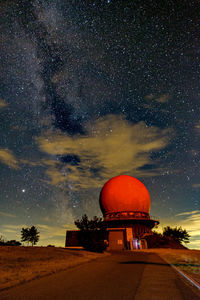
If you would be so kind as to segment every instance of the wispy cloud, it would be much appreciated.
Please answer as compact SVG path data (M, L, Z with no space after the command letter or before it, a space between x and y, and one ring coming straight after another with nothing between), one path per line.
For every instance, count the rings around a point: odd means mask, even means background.
M146 101L147 100L153 100L155 96L151 93L145 96Z
M58 246L64 246L65 244L66 229L67 230L72 230L77 229L75 225L70 224L66 224L58 226L51 226L44 224L37 224L36 227L37 227L39 232L40 232L40 239L39 244L41 245L45 245L52 244Z
M14 218L17 217L15 215L1 211L0 212L0 216L2 216Z
M191 236L191 241L189 245L190 248L194 247L195 248L199 248L200 250L200 210L195 210L197 211L190 211L178 214L177 215L177 216L184 217L184 219L182 218L179 222L182 227L182 228L186 229Z
M23 224L4 224L3 223L2 228L6 229L10 229L16 231L20 230L24 227L27 227L27 225Z
M7 104L4 100L0 98L0 109L6 107L7 105Z
M21 230L23 227L27 227L26 225L22 224L2 224L0 227L0 235L2 235L6 240L13 239L20 240L21 238Z
M167 101L171 98L169 94L164 94L155 99L157 102L164 103L169 102Z
M195 188L200 188L200 183L195 183L197 184L193 184L192 187Z
M1 148L0 149L0 161L10 167L16 169L20 168L19 167L17 159L15 157L9 149Z
M198 131L196 132L200 132L200 122L198 122L197 124L196 122L195 129Z
M169 94L163 94L159 96L157 96L151 93L151 94L146 95L145 98L146 100L151 101L156 101L160 103L167 103L171 97Z
M162 221L158 228L158 232L163 232L163 228L167 226L174 227L180 227L180 226L187 231L190 235L190 243L186 245L188 248L193 249L200 249L200 210L195 210L193 211L188 211L177 214L172 218L168 219L162 219Z
M75 229L76 229L76 226L71 224L67 224L59 226L51 226L44 224L37 224L37 227L40 232L43 239L48 238L52 238L54 236L61 237L65 237L66 230Z
M169 142L169 130L162 130L156 127L147 127L144 122L140 122L134 125L128 122L121 116L110 115L104 118L101 118L92 124L90 122L86 127L87 135L68 136L61 133L54 133L50 132L43 136L37 138L37 142L41 151L56 156L64 156L69 155L78 157L79 161L73 164L68 163L58 164L53 166L49 166L46 172L50 180L51 184L56 185L66 181L71 183L73 187L90 188L100 187L105 181L111 177L122 173L137 176L151 176L159 174L159 170L151 170L142 169L142 167L148 164L152 164L151 158L151 153L165 147Z
M176 216L180 216L189 215L193 215L200 214L200 210L196 210L194 211L190 211L177 214Z

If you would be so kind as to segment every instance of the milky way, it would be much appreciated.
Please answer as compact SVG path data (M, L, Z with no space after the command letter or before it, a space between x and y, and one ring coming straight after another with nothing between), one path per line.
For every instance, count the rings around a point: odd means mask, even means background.
M199 228L200 212L200 178L199 163L200 159L199 80L200 71L199 24L199 1L116 1L66 1L62 0L50 1L37 0L33 1L2 1L0 11L1 27L0 50L0 119L1 123L0 156L1 173L0 182L1 195L0 200L0 233L5 237L14 239L23 225L37 225L41 232L41 243L64 244L64 229L73 228L73 220L85 213L91 216L101 214L98 202L99 193L102 186L110 177L122 174L134 175L147 186L152 200L151 213L161 218L161 225L180 225L191 230L193 247L198 247L200 236Z

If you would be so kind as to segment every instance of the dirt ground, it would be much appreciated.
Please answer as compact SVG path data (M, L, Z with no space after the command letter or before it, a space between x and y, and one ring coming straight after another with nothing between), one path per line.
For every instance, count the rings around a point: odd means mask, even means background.
M75 250L62 248L46 247L28 247L0 246L0 290L8 288L30 280L51 274L56 272L62 270L84 263L88 262L92 260L109 254L103 254L93 253L82 250Z
M142 251L148 252L152 252L157 253L160 257L164 259L169 263L173 265L188 275L198 283L200 284L200 250L179 249L147 249L149 250L144 250Z

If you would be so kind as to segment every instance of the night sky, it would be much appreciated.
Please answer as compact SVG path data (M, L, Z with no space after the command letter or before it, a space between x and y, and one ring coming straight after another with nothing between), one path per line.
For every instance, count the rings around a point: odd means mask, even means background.
M20 239L20 231L23 226L36 225L41 235L39 246L51 244L64 246L66 229L75 229L74 220L86 213L91 217L95 215L101 216L99 205L99 193L102 186L109 178L122 174L134 176L145 184L151 195L151 215L160 218L160 228L167 225L181 226L192 235L190 248L200 248L200 104L200 4L198 0L163 1L143 0L100 0L96 1L64 0L3 0L0 5L0 133L0 235L7 239Z

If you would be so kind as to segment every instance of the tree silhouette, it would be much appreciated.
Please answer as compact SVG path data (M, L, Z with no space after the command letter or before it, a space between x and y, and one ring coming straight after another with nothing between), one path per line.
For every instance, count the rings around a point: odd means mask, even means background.
M78 219L74 222L75 224L80 230L85 231L89 231L104 230L105 228L105 224L102 218L98 218L97 216L94 216L93 219L89 220L87 215L85 213L80 220Z
M39 240L39 233L36 227L34 226L32 226L29 231L29 241L31 242L32 246L36 244Z
M27 242L29 246L29 241L32 245L32 246L36 244L39 240L39 233L36 227L34 226L33 226L29 228L28 227L26 228L22 228L21 233L21 241L23 242Z
M23 242L27 242L28 244L28 246L30 241L29 240L29 228L22 228L21 233L21 241Z
M182 229L181 227L177 228L178 227L172 228L169 226L166 227L164 227L163 232L163 236L170 237L175 240L179 242L180 243L184 242L185 243L189 243L189 240L190 236L187 231Z
M99 252L103 252L106 248L105 240L107 239L107 233L105 224L102 218L98 218L97 216L94 216L93 219L89 220L87 215L85 213L79 221L79 219L74 222L76 226L80 229L80 233L78 236L80 244L87 250L90 251Z

